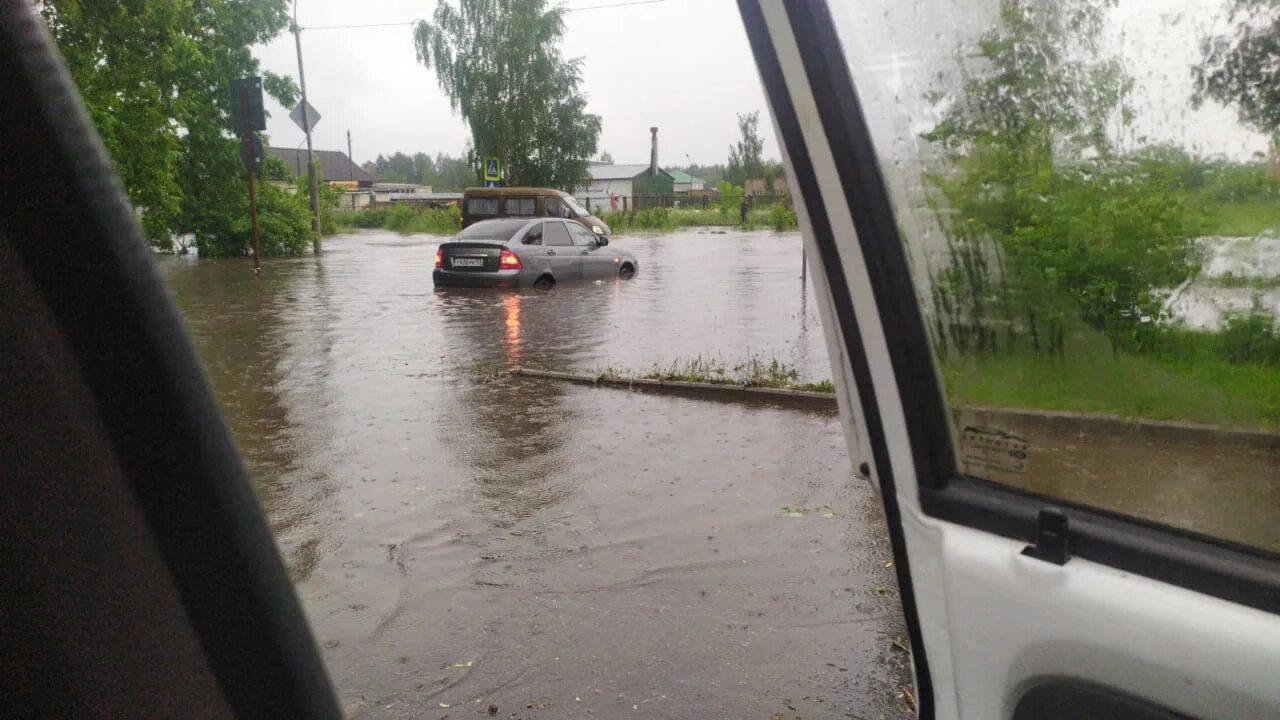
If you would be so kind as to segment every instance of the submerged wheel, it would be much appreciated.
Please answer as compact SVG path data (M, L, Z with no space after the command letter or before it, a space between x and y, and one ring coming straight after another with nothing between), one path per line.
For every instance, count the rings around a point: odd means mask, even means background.
M534 288L541 290L549 290L554 287L555 283L554 279L549 276L545 275L538 278L534 283Z
M635 269L631 264L627 263L622 265L619 271L619 276L623 279L630 279L634 277L636 273Z

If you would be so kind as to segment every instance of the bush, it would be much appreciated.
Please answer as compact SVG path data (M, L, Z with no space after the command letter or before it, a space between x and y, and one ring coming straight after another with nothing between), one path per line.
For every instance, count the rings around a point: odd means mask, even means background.
M652 208L631 213L604 213L599 216L615 231L638 230L671 230L688 227L715 226L739 226L739 216L736 206L733 213L726 213L719 208L703 209L695 206L687 208ZM795 212L778 204L768 208L753 209L748 213L747 222L744 227L748 229L758 229L770 227L780 231L794 229L796 225Z
M1280 185L1275 178L1267 177L1265 168L1259 165L1218 162L1206 164L1204 174L1204 191L1209 199L1217 203L1239 203L1257 199L1275 200L1280 194Z
M415 223L417 217L417 211L410 205L406 203L396 203L391 207L386 223L386 228L398 232L411 232L411 226Z
M797 220L795 212L781 203L775 203L769 210L769 221L771 226L778 231L783 231L789 229L797 228Z
M956 175L933 179L950 214L940 215L950 244L951 265L938 273L935 303L948 318L938 318L936 331L959 350L977 347L989 351L1014 341L1016 332L1027 333L1034 347L1060 353L1063 322L1072 314L1107 334L1116 348L1141 349L1158 325L1160 305L1155 289L1175 286L1198 270L1193 240L1207 228L1211 215L1205 199L1189 187L1187 165L1163 149L1059 167L1029 161L1005 147L980 148L961 160Z
M1275 318L1267 313L1255 312L1228 315L1224 327L1216 335L1219 356L1234 364L1249 364L1270 367L1280 366L1280 334L1277 330Z
M348 222L355 227L362 228L380 228L385 226L389 218L390 214L389 210L385 208L371 208L348 214Z
M308 198L300 194L292 194L265 183L258 190L258 214L260 254L265 257L306 254L313 239L312 220ZM246 238L246 242L251 246L251 238Z
M410 233L453 234L461 229L461 213L457 206L451 205L443 209L425 208L418 208L408 203L395 203L387 212L384 227L400 233Z
M741 186L737 186L725 181L721 181L717 187L719 198L719 210L722 217L736 217L740 209L741 203L745 194L744 190Z
M313 236L309 203L304 189L292 194L267 182L256 185L260 254L265 257L304 254L309 249ZM228 188L222 196L205 203L210 212L193 223L199 229L195 234L195 242L201 257L247 256L253 252L248 204L247 183L236 187Z

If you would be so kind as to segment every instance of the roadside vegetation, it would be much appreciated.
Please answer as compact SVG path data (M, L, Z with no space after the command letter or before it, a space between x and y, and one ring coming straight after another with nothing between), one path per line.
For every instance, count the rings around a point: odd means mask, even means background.
M456 205L438 209L416 207L406 203L398 203L390 207L381 207L354 212L335 213L335 222L342 228L382 228L401 233L423 233L445 235L457 233L461 227L461 214Z
M1238 320L1227 333L1207 333L1184 330L1169 333L1170 342L1162 351L1146 353L1113 352L1108 337L1082 324L1074 324L1063 343L1072 351L1062 356L1025 349L995 353L952 353L941 360L942 381L952 404L1100 413L1129 418L1192 422L1230 426L1280 428L1280 365L1263 358L1280 350L1280 343L1272 328L1261 329L1257 320Z
M772 229L779 231L795 230L797 225L795 212L779 202L768 207L749 210L745 224L740 222L738 202L729 201L706 208L654 208L628 213L601 212L600 216L615 232L628 231L669 231L691 227L732 227L749 230Z
M733 363L727 362L724 358L699 355L691 358L678 358L667 363L656 363L649 368L643 370L609 367L597 372L600 378L691 382L834 393L834 387L829 380L811 381L804 378L795 366L773 356L753 355Z
M952 405L989 406L1094 413L1162 421L1181 421L1244 427L1280 428L1280 384L1274 381L1280 365L1280 332L1254 318L1234 318L1223 333L1180 332L1167 334L1165 346L1147 356L1112 352L1107 337L1082 323L1073 323L1063 343L1080 351L1070 358L1030 351L984 354L948 355L940 363L941 381ZM608 367L596 372L600 378L693 382L835 393L832 380L805 378L795 366L774 356L754 355L733 362L718 356L697 356L656 363L644 369Z

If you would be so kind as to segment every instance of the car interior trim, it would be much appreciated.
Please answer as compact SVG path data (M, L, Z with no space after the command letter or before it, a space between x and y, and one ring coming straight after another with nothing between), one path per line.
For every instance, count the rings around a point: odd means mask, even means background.
M341 712L305 617L216 402L114 169L42 20L31 4L0 2L0 54L7 72L0 86L0 228L51 311L92 394L86 410L98 414L114 456L164 560L164 564L224 697L239 717L340 718ZM126 638L104 634L102 640L124 642ZM67 482L92 482L92 478L68 478Z
M805 140L759 0L740 0L739 4L748 36L779 131L786 145L794 182L802 195L829 284L833 305L846 347L866 425L866 431L888 519L888 532L895 559L894 567L907 626L917 684L917 707L920 718L931 718L933 714L932 685L911 582L910 569L887 443L873 386L869 364L838 249L815 172L810 160ZM816 40L798 27L795 35Z

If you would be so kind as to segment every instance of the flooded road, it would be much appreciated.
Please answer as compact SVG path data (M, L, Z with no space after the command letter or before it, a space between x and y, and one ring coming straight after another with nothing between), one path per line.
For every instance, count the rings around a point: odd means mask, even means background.
M830 376L814 302L800 280L799 235L681 233L617 240L638 255L642 271L634 281L558 288L551 293L435 292L430 288L435 238L369 231L327 239L324 257L267 262L258 281L245 263L162 258L161 265L242 451L349 716L359 718L472 717L497 704L500 717L772 718L899 717L907 714L898 689L908 682L905 654L892 645L904 633L877 502L866 485L853 479L837 419L826 413L632 394L505 378L482 368L515 364L563 370L642 369L700 355L733 363L751 355L785 360L813 380Z

